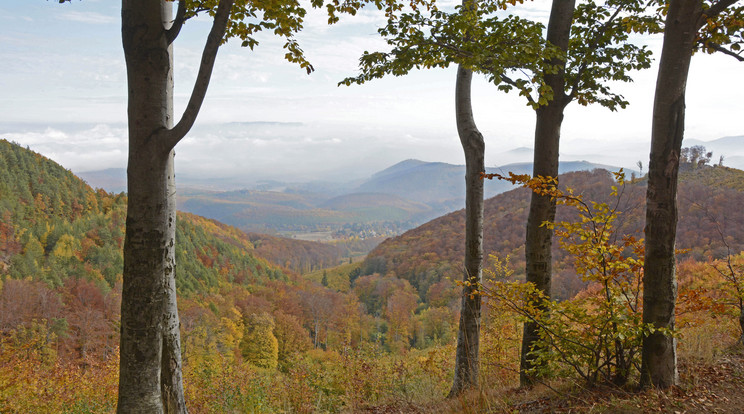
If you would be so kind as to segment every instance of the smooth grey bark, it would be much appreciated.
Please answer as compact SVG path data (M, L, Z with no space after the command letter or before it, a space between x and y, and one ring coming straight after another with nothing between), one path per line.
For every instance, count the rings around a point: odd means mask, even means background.
M479 348L481 309L481 296L475 292L478 288L482 278L483 245L484 193L484 183L481 173L485 172L484 153L485 145L483 137L475 124L472 111L471 93L472 71L459 65L456 82L456 121L458 133L465 154L466 164L466 219L465 252L462 296L456 353L454 381L449 396L456 396L466 389L478 386L479 366Z
M699 31L706 22L737 2L737 0L720 0L704 10L700 0L672 0L669 5L654 99L651 150L648 171L647 203L645 233L645 257L643 287L643 322L657 328L674 329L677 288L675 269L675 248L677 217L677 192L679 161L684 130L686 84L692 55ZM676 339L662 332L655 332L643 338L642 351L641 386L667 388L678 383L676 348Z
M551 64L562 65L562 69L556 74L546 74L545 81L553 90L554 98L546 105L540 106L536 111L535 144L533 166L533 176L554 177L558 175L560 133L564 110L570 100L565 91L565 61L556 61ZM547 221L555 221L556 202L549 197L532 193L526 231L525 253L526 267L526 281L532 283L549 297L551 290L552 264L552 231L542 224ZM567 53L576 0L553 0L547 31L547 41ZM527 372L535 366L535 358L531 353L539 336L539 326L532 322L525 322L523 332L520 366L520 385L531 385L535 381Z
M675 271L675 245L677 218L677 205L676 200L678 177L679 159L684 132L685 102L685 92L690 63L702 9L700 0L671 1L667 16L654 101L652 127L652 137L648 176L646 223L644 231L646 240L643 288L643 323L652 323L655 328L674 329L677 286ZM651 385L664 388L677 384L678 378L676 348L676 338L661 332L655 332L643 338L642 353L641 384L645 386Z
M122 0L122 40L127 68L129 153L127 173L128 185L128 204L124 250L124 265L121 313L120 370L117 413L186 413L182 382L179 323L176 302L174 245L176 220L173 148L193 124L206 91L219 44L224 35L233 0L221 0L205 47L197 80L186 112L177 126L173 128L173 90L171 45L182 23L179 19L169 28L169 2L148 0ZM178 14L182 18L185 6L182 0Z
M166 273L166 278L163 329L163 353L161 359L161 394L163 398L164 411L168 413L186 413L187 411L183 389L181 345L180 340L180 321L178 313L175 277L176 273L175 250L170 248L166 260L169 266L173 268L172 276ZM168 162L166 166L167 210L168 222L172 224L167 227L166 240L175 241L177 212L176 208L175 153L172 149L168 155ZM166 91L166 127L170 130L173 126L174 111L173 106L174 82L173 73L173 49L171 37L168 51L170 71ZM164 26L167 30L171 28L172 8L169 3L163 3L164 11L163 16ZM185 3L179 3L181 11Z

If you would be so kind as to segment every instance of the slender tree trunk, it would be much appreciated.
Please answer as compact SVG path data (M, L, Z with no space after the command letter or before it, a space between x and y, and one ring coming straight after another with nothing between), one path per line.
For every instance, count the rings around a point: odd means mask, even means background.
M674 329L677 286L675 271L675 245L677 218L677 206L676 202L679 160L684 130L685 102L685 91L691 58L698 27L698 21L702 13L700 0L672 0L667 17L654 102L650 160L648 170L647 206L645 233L646 243L643 288L643 322L652 324L657 328ZM656 332L643 338L641 384L646 386L668 387L677 384L676 338L661 332Z
M484 185L481 173L485 172L484 154L485 146L483 137L475 124L472 113L471 90L472 72L459 65L456 83L456 119L458 132L465 155L466 161L466 232L464 270L463 279L465 283L463 288L456 354L455 374L450 396L455 396L468 387L477 387L479 370L479 346L481 307L481 296L473 293L477 289L482 277L483 245Z
M166 413L187 413L183 388L182 367L182 357L180 335L180 321L177 307L175 251L172 247L168 249L167 265L166 269L173 268L172 272L165 271L166 285L164 291L165 298L163 320L163 347L161 365L161 391L164 407ZM166 168L168 193L167 198L169 223L166 239L175 241L176 221L176 192L174 170L174 154L172 150L168 157L169 161ZM172 82L170 89L172 98ZM170 113L172 114L172 104Z
M536 110L536 120L533 176L557 177L558 173L560 132L563 118L563 113L568 100L565 94L565 79L564 72L562 68L558 73L545 75L546 83L553 89L554 99ZM552 231L542 225L547 221L554 221L556 205L548 196L543 196L532 193L527 223L525 249L526 269L526 281L534 284L536 288L550 296L552 271ZM547 40L564 51L568 51L568 46L575 5L575 0L554 0L548 25ZM524 324L520 366L520 382L523 386L532 384L534 380L527 372L535 366L535 358L530 354L539 338L539 328L535 323L528 322ZM558 61L551 64L562 64L565 69L565 61Z
M180 322L177 304L175 250L170 247L166 261L173 270L170 274L166 272L165 304L164 315L163 352L161 364L161 393L163 397L164 408L167 413L187 413L183 388L181 343L180 338ZM176 221L177 217L176 204L175 159L175 153L172 149L168 155L168 162L166 166L166 180L167 189L166 198L168 213L168 223L166 239L174 241L176 233ZM173 63L173 48L172 43L167 50L170 58L166 103L166 125L169 129L173 128L174 120L173 98L174 90ZM164 11L163 16L166 29L170 27L169 23L173 18L171 3L163 2Z

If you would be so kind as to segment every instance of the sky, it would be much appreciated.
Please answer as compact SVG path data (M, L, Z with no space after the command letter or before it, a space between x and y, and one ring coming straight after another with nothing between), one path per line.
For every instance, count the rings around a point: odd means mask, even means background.
M339 24L328 26L322 11L310 12L298 40L316 71L308 76L304 70L283 60L282 40L262 35L254 52L239 46L239 42L231 42L221 48L204 105L193 130L176 148L176 167L179 175L206 178L234 177L247 183L263 179L290 181L359 179L408 158L464 164L454 119L454 92L455 68L418 71L403 77L392 77L357 86L336 86L341 79L357 74L357 61L364 50L375 51L387 48L375 29L385 22L381 13L366 9L356 16L343 18ZM120 36L120 2L111 0L75 0L66 4L43 0L3 0L0 11L0 138L13 140L55 160L75 172L126 167L126 74ZM632 104L626 109L614 113L599 107L582 107L574 103L567 109L562 131L561 160L586 160L629 168L648 159L653 94L657 67L633 75L634 83L617 87ZM741 65L729 57L698 54L693 59L687 93L686 137L706 141L726 136L744 135L740 105L744 84ZM535 113L515 94L504 94L478 75L473 84L474 117L486 140L486 165L493 166L529 160L530 156L512 149L532 146ZM176 115L182 111L193 84L210 19L206 16L188 21L175 43ZM536 0L521 8L523 15L546 21L550 1ZM659 55L661 36L637 38Z

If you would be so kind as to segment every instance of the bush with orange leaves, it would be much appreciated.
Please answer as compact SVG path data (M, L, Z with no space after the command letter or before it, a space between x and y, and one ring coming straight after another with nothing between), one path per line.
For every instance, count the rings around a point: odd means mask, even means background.
M540 341L533 351L538 362L532 375L539 377L555 375L580 377L588 385L603 383L625 385L634 373L639 372L639 354L643 335L653 332L654 327L642 323L641 302L641 281L643 265L643 240L630 235L618 235L614 224L618 216L625 183L624 173L614 173L617 184L612 186L613 204L590 202L569 188L560 190L556 178L520 176L512 174L508 177L492 175L529 188L535 193L552 197L557 204L572 207L580 214L577 221L546 222L542 224L553 230L558 238L559 244L571 257L576 273L590 286L574 298L561 302L555 301L529 283L510 282L502 280L489 280L480 288L480 293L498 305L519 315L522 320L535 322L540 328Z

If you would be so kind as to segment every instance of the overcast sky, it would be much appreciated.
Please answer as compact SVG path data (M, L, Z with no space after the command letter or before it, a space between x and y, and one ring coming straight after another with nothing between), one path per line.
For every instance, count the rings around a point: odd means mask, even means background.
M420 71L405 77L382 79L360 86L336 87L338 81L357 72L357 61L362 52L386 48L375 29L385 21L377 11L365 11L329 28L322 12L311 12L299 41L316 70L312 75L284 60L280 40L262 36L256 51L240 48L238 42L229 43L220 50L208 95L194 130L177 148L177 172L213 177L245 176L247 181L266 178L297 179L359 178L407 158L456 163L465 163L454 126L454 89L455 69ZM112 0L75 0L67 4L42 0L2 0L0 10L0 137L14 140L57 161L76 172L126 166L126 76L120 36L120 2ZM627 167L648 158L652 104L656 67L635 75L635 84L620 87L632 106L615 114L599 107L569 106L563 127L562 160L582 159ZM741 97L744 90L742 65L725 56L695 55L688 84L686 137L704 140L743 134ZM479 77L473 84L475 118L487 141L487 166L527 160L507 154L508 149L533 146L534 114L516 94L505 95ZM176 113L182 110L192 86L210 19L204 16L187 22L175 44ZM547 19L548 0L529 3L524 13L539 19ZM658 37L638 39L658 52L661 41Z

